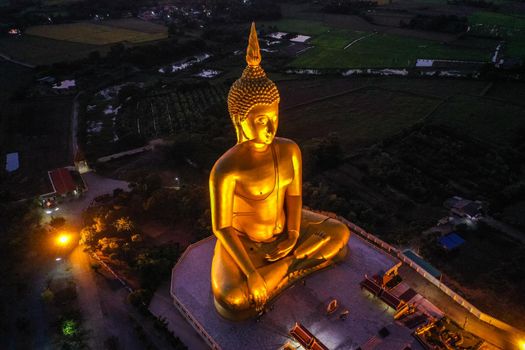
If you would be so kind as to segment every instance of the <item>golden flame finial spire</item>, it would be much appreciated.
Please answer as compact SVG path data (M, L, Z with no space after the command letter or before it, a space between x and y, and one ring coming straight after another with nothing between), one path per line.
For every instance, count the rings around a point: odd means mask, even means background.
M246 59L248 66L259 66L261 60L260 49L256 30L255 23L256 22L252 22L247 50Z

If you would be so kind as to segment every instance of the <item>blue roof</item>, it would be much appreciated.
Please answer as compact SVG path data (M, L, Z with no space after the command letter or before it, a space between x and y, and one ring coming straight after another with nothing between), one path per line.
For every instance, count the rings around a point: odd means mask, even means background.
M448 250L452 250L460 246L465 243L465 240L455 232L453 232L444 236L439 239L439 243L446 249Z
M436 268L428 262L410 250L406 250L402 252L405 256L414 262L434 277L439 279L441 276L441 272Z
M14 152L16 153L8 153L6 156L6 171L11 172L17 170L19 167L19 161L18 152Z

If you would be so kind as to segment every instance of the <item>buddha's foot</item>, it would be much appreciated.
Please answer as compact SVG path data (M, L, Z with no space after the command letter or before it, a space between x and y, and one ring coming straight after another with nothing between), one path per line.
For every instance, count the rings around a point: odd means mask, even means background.
M345 260L348 255L348 251L349 251L348 245L344 245L344 246L332 259L333 262L337 263Z
M322 269L345 260L348 255L349 248L346 244L332 259L328 260L324 260L321 262L312 260L304 259L299 260L290 267L288 277L281 282L272 294L275 295L279 294L280 292L297 281L305 277L314 272Z
M264 310L259 311L254 308L252 308L241 310L233 310L225 307L219 302L214 298L214 302L216 309L221 316L228 320L233 321L242 321L255 318L263 314Z

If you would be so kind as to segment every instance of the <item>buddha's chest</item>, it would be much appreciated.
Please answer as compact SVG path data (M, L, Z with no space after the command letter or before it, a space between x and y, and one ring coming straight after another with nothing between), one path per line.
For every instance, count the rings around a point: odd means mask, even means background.
M293 181L294 173L292 163L279 159L279 161L274 161L264 164L248 164L240 172L235 188L235 193L242 196L250 199L259 200L266 198L286 188Z

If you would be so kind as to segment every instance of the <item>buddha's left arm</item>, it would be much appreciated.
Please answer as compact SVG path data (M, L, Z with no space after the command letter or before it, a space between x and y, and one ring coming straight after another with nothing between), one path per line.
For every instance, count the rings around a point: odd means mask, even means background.
M300 228L302 208L302 165L301 152L298 146L294 142L291 146L293 173L293 179L286 190L285 199L287 221L287 231L292 235L296 234L298 236Z
M291 155L291 160L293 168L293 179L286 189L285 193L286 225L287 225L286 229L288 235L287 239L281 242L274 252L267 254L266 259L270 261L275 261L284 257L294 248L298 240L301 220L302 208L302 169L301 154L298 146L294 143L290 143L283 145L291 148L285 151Z

